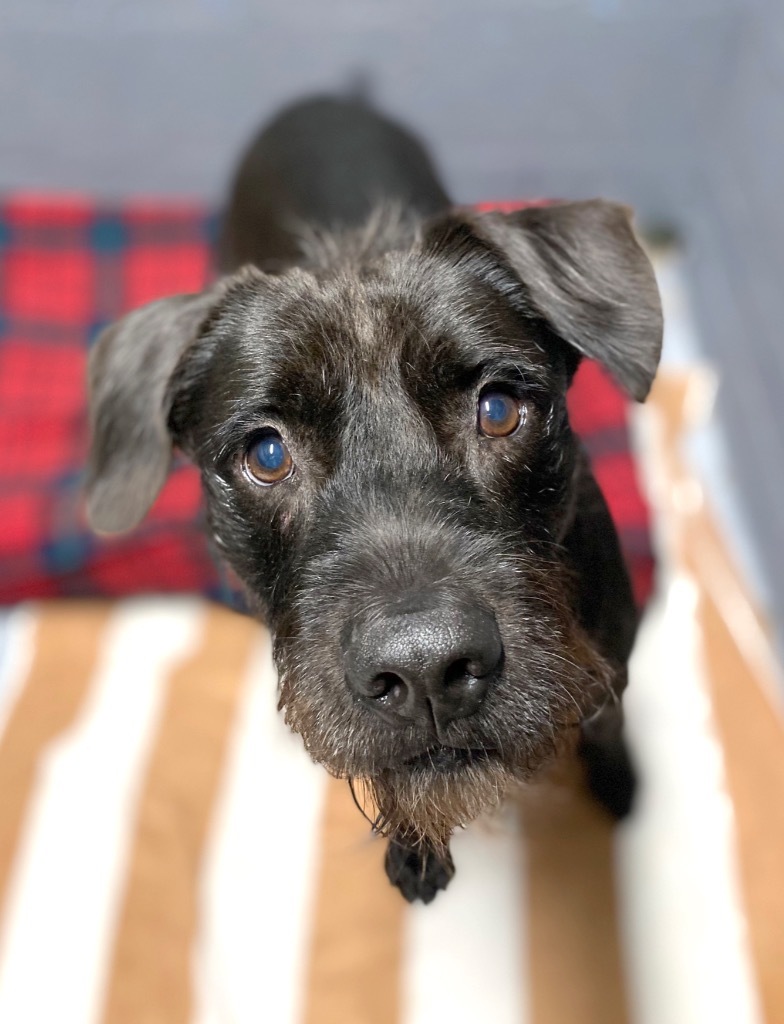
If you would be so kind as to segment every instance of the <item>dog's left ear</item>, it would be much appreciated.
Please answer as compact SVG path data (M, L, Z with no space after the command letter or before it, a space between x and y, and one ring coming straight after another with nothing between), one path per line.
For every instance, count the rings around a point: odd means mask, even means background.
M510 214L466 214L464 220L478 241L490 247L523 284L527 306L549 324L553 331L581 353L603 364L632 398L642 402L647 397L657 369L661 351L663 324L660 298L652 266L636 238L631 225L631 210L619 204L597 199L527 208Z
M139 523L152 504L167 476L173 448L167 425L169 406L167 393L172 373L189 346L196 340L201 325L214 306L222 286L218 285L201 293L161 299L131 313L103 331L91 352L89 366L89 390L92 434L87 483L87 517L93 528L102 533L125 532Z

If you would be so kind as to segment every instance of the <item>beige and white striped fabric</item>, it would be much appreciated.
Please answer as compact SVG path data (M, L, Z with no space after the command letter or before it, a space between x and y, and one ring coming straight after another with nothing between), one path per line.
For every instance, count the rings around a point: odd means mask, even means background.
M652 429L669 486L658 490L666 568L659 598L649 612L634 660L628 704L629 725L645 784L637 814L616 833L567 777L530 790L523 803L458 835L453 846L458 873L449 891L428 908L407 906L382 875L383 844L372 839L346 788L312 765L277 716L268 634L251 621L196 600L36 604L12 611L0 651L0 1023L7 1024L613 1024L782 1024L784 1015L784 735L764 635L678 458L675 440L689 385L671 380L659 386Z

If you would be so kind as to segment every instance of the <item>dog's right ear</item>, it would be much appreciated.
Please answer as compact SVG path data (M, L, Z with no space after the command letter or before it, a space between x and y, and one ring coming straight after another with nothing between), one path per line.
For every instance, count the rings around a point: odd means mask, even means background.
M634 233L629 208L600 199L529 207L510 214L466 212L450 215L432 224L429 247L447 251L507 295L517 294L529 312L544 319L551 329L577 352L602 363L631 397L642 402L648 394L659 362L663 329L661 303L653 269Z
M146 514L166 479L171 459L172 444L167 425L169 410L167 392L172 373L189 346L198 338L200 328L223 292L221 283L201 293L177 296L156 301L129 314L103 331L91 352L89 364L89 391L91 439L87 484L87 516L92 527L100 533L120 533L135 527Z

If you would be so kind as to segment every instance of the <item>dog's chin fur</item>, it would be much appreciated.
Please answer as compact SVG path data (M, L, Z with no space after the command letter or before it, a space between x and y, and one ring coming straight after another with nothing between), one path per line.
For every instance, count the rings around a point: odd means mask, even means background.
M460 764L446 768L436 764L432 767L427 766L427 756L417 759L416 765L402 764L370 774L353 774L343 764L330 762L319 757L312 738L304 737L310 755L335 776L347 779L357 805L371 824L375 833L436 850L446 849L451 833L485 813L493 811L514 791L530 781L555 758L574 749L578 735L576 713L575 721L526 749L508 749L503 755L495 750L487 752L466 750ZM290 714L285 719L296 731L299 726ZM434 763L439 756L436 749L433 754Z
M300 735L310 756L335 776L349 780L356 799L377 833L436 849L445 848L451 832L497 806L514 789L529 781L551 760L576 744L580 723L613 699L612 686L617 669L600 655L563 602L563 580L553 566L550 591L546 583L537 588L536 616L521 598L495 608L505 645L505 664L480 715L450 723L441 737L419 724L384 728L370 710L348 697L337 653L329 648L329 615L302 613L275 638L276 661L280 671L280 702L287 724ZM321 627L317 638L309 633L308 621ZM314 602L311 590L306 605Z
M413 844L424 844L434 849L446 848L451 833L485 813L494 810L513 791L531 780L556 757L574 748L578 738L578 727L588 700L575 705L568 720L518 745L509 739L503 750L462 750L459 764L447 767L438 764L439 750L433 749L434 766L427 766L427 753L418 757L414 766L405 762L373 772L354 771L345 761L332 759L319 747L319 737L303 731L303 724L296 705L286 705L286 722L296 732L300 733L310 756L334 776L347 779L356 801L377 834L402 839ZM606 686L595 680L592 689L594 709L599 709L608 698ZM601 690L603 699L596 696Z
M401 839L415 845L425 845L435 850L447 848L450 833L496 807L513 789L528 780L532 774L525 765L510 766L492 754L473 763L469 762L445 772L422 766L389 770L372 777L349 780L357 802L371 823L376 833Z

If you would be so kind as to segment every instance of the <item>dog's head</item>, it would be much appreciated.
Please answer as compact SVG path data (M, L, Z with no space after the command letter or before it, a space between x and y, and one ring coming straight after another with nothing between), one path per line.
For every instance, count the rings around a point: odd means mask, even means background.
M577 622L572 576L561 545L574 517L579 458L566 411L566 391L582 354L600 360L635 399L644 399L657 367L663 325L651 266L634 238L625 208L597 201L529 209L510 215L449 214L378 247L372 234L313 244L307 266L273 277L248 267L199 295L165 299L132 314L103 334L90 361L93 441L87 508L93 525L106 533L130 529L143 517L164 480L175 444L201 467L211 536L273 630L285 716L315 758L335 773L366 782L383 826L438 841L540 765L559 738L606 699L610 668Z

